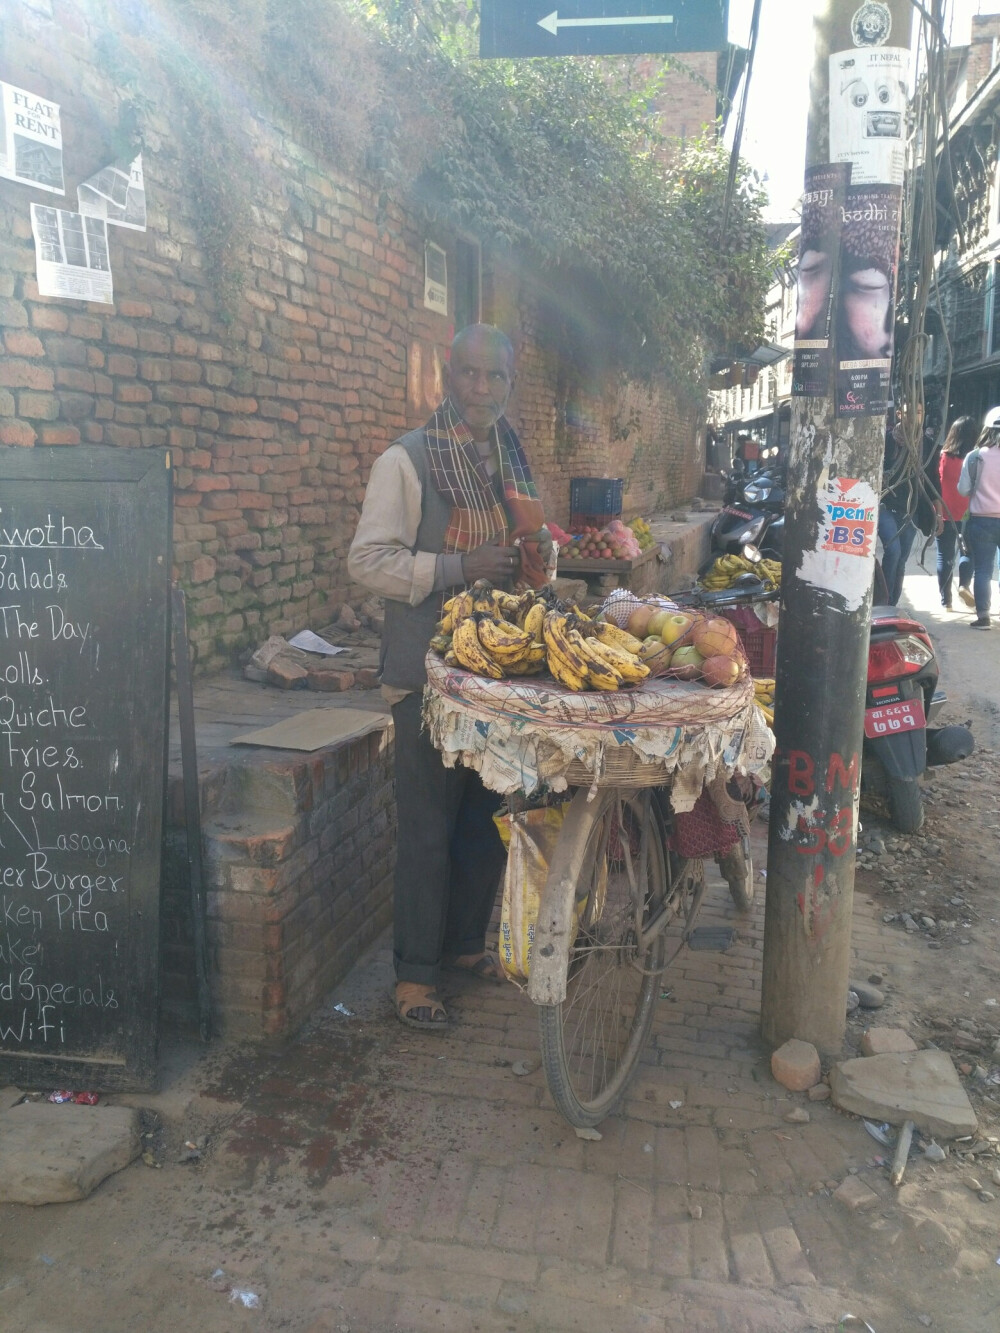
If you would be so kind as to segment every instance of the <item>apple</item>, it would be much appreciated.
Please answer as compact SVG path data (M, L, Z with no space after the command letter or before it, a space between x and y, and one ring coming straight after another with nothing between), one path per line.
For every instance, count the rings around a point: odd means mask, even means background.
M707 657L702 666L701 673L703 681L709 686L718 687L727 687L736 683L741 673L741 665L731 656L721 654Z
M658 674L667 668L671 661L671 651L658 636L650 636L644 639L638 653L639 659L648 666L652 674Z
M685 645L676 649L673 653L670 664L672 673L685 680L693 680L699 678L704 659L697 649L689 645Z
M634 609L629 616L626 627L629 633L642 640L649 635L648 624L656 609L653 605L641 604Z
M738 643L738 636L734 624L723 617L714 617L703 621L693 632L693 643L706 658L717 656L731 656L735 653Z
M695 617L683 612L668 613L660 629L660 637L667 646L673 645L687 633L695 622Z

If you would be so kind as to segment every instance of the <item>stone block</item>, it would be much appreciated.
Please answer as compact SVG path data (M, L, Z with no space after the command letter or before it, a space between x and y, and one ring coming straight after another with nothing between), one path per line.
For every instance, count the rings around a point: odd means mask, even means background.
M332 669L325 666L312 666L308 670L308 679L307 683L309 689L323 692L340 692L352 689L355 684L355 673L351 671Z
M139 1112L128 1107L92 1107L31 1102L0 1111L0 1202L29 1204L62 1203L86 1198L103 1179L127 1166L140 1152Z
M278 688L286 689L305 688L309 681L309 673L304 667L280 657L269 662L267 669L267 675L268 683Z
M805 1091L820 1081L821 1071L820 1059L817 1049L810 1043L794 1039L787 1041L772 1054L771 1069L773 1077L783 1086L793 1091Z
M836 1064L831 1071L830 1080L833 1103L840 1108L871 1119L901 1125L908 1119L913 1120L917 1128L936 1137L951 1138L973 1134L977 1128L976 1116L948 1055L941 1050L930 1049L909 1053L891 1053L853 1059Z
M868 1211L878 1207L880 1201L879 1196L866 1185L858 1177L849 1175L833 1193L833 1197L851 1212Z
M863 1056L873 1056L890 1053L915 1052L918 1048L906 1032L901 1029L876 1027L867 1030L862 1036L860 1045Z

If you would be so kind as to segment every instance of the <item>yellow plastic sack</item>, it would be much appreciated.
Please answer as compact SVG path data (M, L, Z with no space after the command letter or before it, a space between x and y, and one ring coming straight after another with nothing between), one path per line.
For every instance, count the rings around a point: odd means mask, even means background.
M505 972L511 980L522 983L528 979L541 896L547 877L550 863L568 807L567 802L560 805L527 810L515 815L496 815L494 819L508 853L503 892L499 942L499 957Z

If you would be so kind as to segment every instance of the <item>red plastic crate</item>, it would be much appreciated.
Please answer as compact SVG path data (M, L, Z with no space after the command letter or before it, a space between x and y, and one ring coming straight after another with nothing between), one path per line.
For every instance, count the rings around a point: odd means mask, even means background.
M751 607L718 608L718 612L734 625L747 658L751 674L755 678L773 678L775 673L777 630L763 624Z

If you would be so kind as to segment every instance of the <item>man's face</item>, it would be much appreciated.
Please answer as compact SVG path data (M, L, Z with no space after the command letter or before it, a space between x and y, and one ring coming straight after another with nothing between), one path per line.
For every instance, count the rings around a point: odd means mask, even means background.
M484 438L505 410L513 384L513 372L505 347L494 339L485 336L466 339L453 349L450 362L445 368L445 384L452 401L475 438Z

